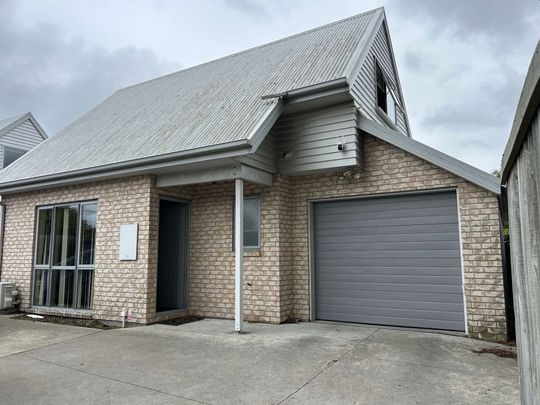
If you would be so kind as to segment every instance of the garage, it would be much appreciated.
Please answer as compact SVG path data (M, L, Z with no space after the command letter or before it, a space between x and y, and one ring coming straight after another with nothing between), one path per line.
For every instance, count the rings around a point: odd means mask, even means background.
M381 197L313 202L313 235L312 252L313 258L313 286L314 314L316 319L386 325L465 331L465 325L459 227L456 192L452 190L427 193L401 194Z

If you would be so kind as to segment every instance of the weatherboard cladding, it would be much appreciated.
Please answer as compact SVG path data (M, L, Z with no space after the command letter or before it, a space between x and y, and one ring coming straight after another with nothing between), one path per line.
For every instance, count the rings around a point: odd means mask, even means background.
M0 144L6 146L24 150L29 150L42 143L44 139L36 128L29 119L28 119L6 133L0 137Z
M356 16L239 53L120 90L73 123L9 167L0 174L1 183L83 169L222 144L246 139L272 105L270 100L262 100L261 96L280 93L345 77L350 60L364 40L371 19L379 17L383 9L376 9Z
M19 115L7 118L0 120L0 131L7 127L22 117L25 114L20 114L22 115Z
M392 59L389 42L384 23L380 26L358 75L351 85L351 93L363 115L376 122L386 125L376 111L377 104L376 83L376 64L377 62L386 76L390 84L394 85L396 96L401 99L401 104L403 105L401 90L398 85L397 74ZM408 135L405 112L398 108L397 121L396 125L401 132Z
M271 173L276 173L276 152L275 141L272 135L270 133L260 145L255 153L249 154L236 158L236 160L240 162L259 169L267 171Z
M278 173L291 175L305 173L323 169L354 166L359 163L359 153L358 149L356 112L353 103L349 102L316 110L282 116L273 127L272 134L275 138L277 153ZM336 147L340 141L346 144L345 150L341 151Z

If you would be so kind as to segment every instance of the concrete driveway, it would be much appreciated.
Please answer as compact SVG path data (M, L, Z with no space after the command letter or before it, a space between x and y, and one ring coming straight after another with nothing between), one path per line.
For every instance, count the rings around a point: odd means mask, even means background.
M514 359L500 358L492 354L478 354L471 351L495 345L456 336L423 332L331 323L306 323L281 325L247 324L247 334L239 335L232 332L233 322L223 320L205 320L180 326L161 325L104 331L16 320L0 315L0 403L5 404L119 404L188 404L195 403L218 404L307 404L319 403L344 404L432 404L510 404L519 402L517 365Z

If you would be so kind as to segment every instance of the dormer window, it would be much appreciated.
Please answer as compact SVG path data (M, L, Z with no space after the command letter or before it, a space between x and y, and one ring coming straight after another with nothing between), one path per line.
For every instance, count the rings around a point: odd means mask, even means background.
M397 98L394 93L392 89L393 86L389 84L382 70L378 64L376 64L376 71L377 93L377 106L386 114L394 125L397 121L396 108L399 104L397 102Z

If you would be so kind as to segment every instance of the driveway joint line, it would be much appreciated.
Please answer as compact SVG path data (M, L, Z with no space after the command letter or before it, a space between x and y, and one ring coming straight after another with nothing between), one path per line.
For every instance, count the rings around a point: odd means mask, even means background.
M320 371L316 374L310 378L302 385L286 397L276 404L279 405L283 403L296 394L304 388L330 368L348 354L357 348L376 333L382 329L379 328L374 330L374 331L364 338L359 342L341 355L336 359L331 361Z
M152 391L158 393L179 398L196 402L206 405L213 405L210 403L206 402L192 398L186 397L179 395L170 393L149 387L130 382L115 378L106 376L86 370L82 370L77 368L65 365L52 362L27 355L27 357L34 360L52 365L57 367L69 369L70 370L97 377L132 386Z
M59 344L73 341L74 340L88 336L90 336L101 333L106 332L107 331L99 330L101 331L97 331L86 333L87 334L72 337L56 342L36 347L31 348L24 350L12 353L6 355L0 356L0 358L6 358L12 356L23 354L25 354L32 351L50 347Z

